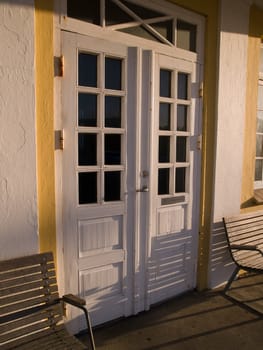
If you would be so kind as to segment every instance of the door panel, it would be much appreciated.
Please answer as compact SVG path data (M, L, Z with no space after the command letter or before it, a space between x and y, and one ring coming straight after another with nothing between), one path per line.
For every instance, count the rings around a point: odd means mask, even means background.
M147 309L151 305L195 287L195 270L197 253L198 211L198 196L200 157L194 141L199 131L199 104L195 89L197 85L197 65L189 61L163 55L137 47L130 47L101 39L65 32L63 36L63 53L65 57L65 72L62 83L62 107L65 139L65 147L63 153L63 211L65 291L75 293L85 298L94 324L99 324L119 317L131 315ZM75 333L84 326L76 310L71 310L69 316Z
M101 323L113 318L123 316L130 313L131 298L129 286L131 282L127 274L128 267L127 250L126 209L127 205L126 192L126 99L127 83L126 72L127 50L125 46L112 44L99 40L71 33L63 33L63 52L65 56L65 73L62 90L63 102L63 118L65 138L65 146L63 158L63 177L64 253L64 261L66 273L65 284L65 290L78 294L86 299L92 312L93 324ZM69 319L77 319L77 314L72 310ZM78 331L81 325L74 321L74 330ZM105 313L105 304L109 310Z
M177 295L195 287L198 231L197 219L198 211L199 165L195 168L200 159L197 145L193 143L199 130L200 120L198 107L199 101L196 93L197 81L197 65L192 62L181 60L155 53L154 58L154 74L155 88L153 92L153 101L154 119L153 134L156 140L152 145L152 168L151 173L156 175L152 177L152 197L151 210L152 214L149 247L149 269L147 293L149 305Z

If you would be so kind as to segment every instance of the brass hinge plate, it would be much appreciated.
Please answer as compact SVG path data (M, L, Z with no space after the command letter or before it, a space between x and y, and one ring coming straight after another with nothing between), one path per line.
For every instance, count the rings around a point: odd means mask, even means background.
M54 76L57 77L63 77L64 73L64 56L55 56L54 59Z

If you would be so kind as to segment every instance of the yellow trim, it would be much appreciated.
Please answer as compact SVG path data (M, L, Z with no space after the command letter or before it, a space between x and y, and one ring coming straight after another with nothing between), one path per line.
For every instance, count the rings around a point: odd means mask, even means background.
M35 58L36 72L36 117L37 139L37 175L38 195L39 239L39 248L41 252L50 250L56 253L56 229L55 206L55 177L54 154L54 122L53 117L54 113L53 100L53 81L54 77L53 58L53 0L35 0L35 50L36 54Z
M195 12L202 14L206 17L205 40L205 55L204 78L204 87L203 110L202 122L203 126L202 163L201 188L200 211L200 228L198 261L197 282L197 288L200 290L207 288L208 282L209 253L210 251L211 225L212 220L211 216L211 212L213 200L212 196L213 190L214 149L215 143L214 135L215 133L215 124L216 120L215 116L216 104L216 82L217 50L218 16L218 0L205 0L201 1L191 0L170 0L171 2Z
M54 153L53 128L53 14L53 0L35 0L36 12L36 38L35 42L36 48L36 75L37 133L38 196L39 210L39 228L40 250L51 250L56 253L55 202L55 190L54 186L55 180ZM202 159L201 200L199 256L197 286L200 290L207 287L211 229L211 216L213 185L212 181L213 177L212 171L213 167L214 143L216 92L216 77L217 43L218 11L218 0L206 0L199 2L195 0L171 0L169 1L203 15L206 17L205 46L204 94L203 105L203 144Z
M263 205L257 206L253 206L254 186L254 174L255 162L256 144L255 140L256 130L256 118L257 98L258 84L259 62L260 45L263 32L263 10L260 9L253 5L250 10L250 20L249 29L248 50L247 75L246 111L245 130L244 145L243 168L241 203L241 212L253 211L263 209Z

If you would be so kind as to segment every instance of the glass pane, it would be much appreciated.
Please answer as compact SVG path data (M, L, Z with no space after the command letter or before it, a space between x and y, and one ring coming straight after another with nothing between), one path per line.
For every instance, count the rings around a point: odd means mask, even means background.
M119 134L109 134L105 135L105 164L110 165L122 164L121 163L121 135Z
M191 24L180 20L178 20L177 23L177 47L186 50L195 52L196 50L196 37L197 29L196 25Z
M104 199L106 201L116 201L120 200L121 186L121 173L120 171L117 171L113 172L105 172L105 183L104 194L105 192Z
M170 117L171 105L167 103L160 103L159 116L159 129L162 130L170 130Z
M146 39L159 42L161 41L157 38L143 27L141 26L132 26L134 27L124 28L119 30L119 31L136 36Z
M262 133L263 133L263 111L258 111L257 114L257 132Z
M260 72L263 73L263 48L261 48L260 51Z
M90 127L97 126L97 95L92 94L80 93L79 92L78 99L78 124L79 126L83 126Z
M106 24L107 26L112 25L124 23L128 23L134 20L133 19L132 17L131 17L125 12L117 5L110 0L106 0L105 3L105 18Z
M177 84L178 90L177 94L178 99L182 99L187 100L188 98L188 74L184 73L178 73L178 86Z
M181 192L185 192L185 182L186 168L178 168L176 169L175 186L175 192L177 193Z
M263 85L259 85L258 88L258 109L263 110Z
M187 111L188 107L183 105L177 105L177 131L187 131Z
M165 97L171 97L171 80L172 72L168 70L161 69L160 72L160 96Z
M97 163L97 134L82 133L78 133L78 164L81 166L96 165Z
M159 169L158 174L158 194L161 195L165 194L169 194L169 179L170 169L168 168L164 168L166 169Z
M105 60L105 89L121 90L122 84L122 60L119 59L106 57Z
M263 135L256 135L256 156L259 157L263 157Z
M160 136L159 139L159 163L166 163L170 162L170 137L168 136Z
M144 19L154 18L162 16L163 14L147 8L134 4L131 3L127 1L122 1L123 3L137 15L141 18Z
M105 99L105 127L114 128L121 128L121 97L115 96L106 96Z
M70 17L78 19L94 24L99 25L100 23L100 0L94 0L90 1L84 0L67 0L67 15Z
M185 137L177 137L176 144L176 162L186 162L186 148L187 138Z
M79 53L78 60L78 82L79 86L82 86L97 87L97 56L92 54L83 53Z
M255 181L262 181L262 174L263 164L263 160L256 160L255 169Z
M173 22L171 21L167 21L165 22L154 23L150 25L165 38L172 43L173 41Z
M79 204L84 204L97 203L97 173L95 172L91 172L89 173L79 173Z

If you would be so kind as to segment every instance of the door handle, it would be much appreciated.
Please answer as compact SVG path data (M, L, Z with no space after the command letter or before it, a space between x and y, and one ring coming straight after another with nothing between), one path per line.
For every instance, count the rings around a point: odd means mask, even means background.
M147 186L143 186L141 189L137 189L136 192L149 192L149 188Z

